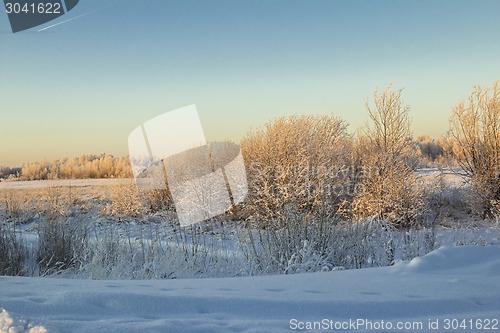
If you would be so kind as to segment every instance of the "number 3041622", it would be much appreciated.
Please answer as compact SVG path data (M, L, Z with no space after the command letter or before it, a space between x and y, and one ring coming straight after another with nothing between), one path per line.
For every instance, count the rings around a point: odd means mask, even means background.
M37 3L39 4L32 3L30 4L26 3L22 4L14 2L10 3L5 3L7 15L12 13L17 14L23 14L21 13L30 14L61 14L61 4L56 2L57 3Z

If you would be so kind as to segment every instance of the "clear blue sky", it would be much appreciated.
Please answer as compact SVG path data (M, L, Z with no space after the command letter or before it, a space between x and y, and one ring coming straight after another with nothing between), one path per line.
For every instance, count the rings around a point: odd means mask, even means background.
M364 101L376 87L382 88L392 81L395 88L404 88L404 100L411 108L414 135L425 133L435 136L446 133L451 108L469 94L474 84L489 85L500 78L500 1L450 1L262 0L237 1L181 0L82 0L71 12L46 26L96 10L92 13L40 32L41 27L14 34L10 30L6 13L0 11L0 165L15 165L27 160L50 159L87 153L127 154L127 135L139 124L161 113L191 104L196 104L208 139L231 139L236 141L250 130L279 115L306 113L322 114L333 113L347 121L353 133L367 121Z

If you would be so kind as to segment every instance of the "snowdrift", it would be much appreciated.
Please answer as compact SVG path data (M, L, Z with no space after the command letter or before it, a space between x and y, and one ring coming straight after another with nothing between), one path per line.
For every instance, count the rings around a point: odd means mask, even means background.
M44 278L0 277L0 307L6 310L0 314L0 332L138 332L278 332L307 331L310 327L334 332L337 325L364 321L365 326L345 326L345 331L369 332L383 321L385 325L376 331L437 332L428 326L437 323L441 332L448 321L454 319L475 325L478 320L498 320L500 316L500 247L443 247L423 257L390 267L321 273L239 278L141 281L102 281ZM421 323L422 327L413 326L411 330L397 327L398 323L408 325ZM460 331L472 332L477 330L468 328Z

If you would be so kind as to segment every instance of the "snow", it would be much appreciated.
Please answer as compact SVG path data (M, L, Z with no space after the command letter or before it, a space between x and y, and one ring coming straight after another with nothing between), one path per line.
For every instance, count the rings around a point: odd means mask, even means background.
M360 320L374 324L381 321L396 323L422 323L422 328L413 332L443 332L446 319L470 320L483 319L500 320L500 246L462 246L457 247L444 247L409 262L401 262L392 267L287 275L209 279L109 281L45 278L0 277L0 307L6 310L0 314L0 332L59 332L292 332L317 322L326 323L328 319L338 323ZM439 320L439 330L429 329L429 321ZM357 327L356 332L374 332L373 327ZM380 329L379 331L399 331L395 329Z
M0 333L20 333L24 332L33 333L45 333L48 331L42 326L38 326L26 325L25 321L15 322L5 310L4 308L0 314Z

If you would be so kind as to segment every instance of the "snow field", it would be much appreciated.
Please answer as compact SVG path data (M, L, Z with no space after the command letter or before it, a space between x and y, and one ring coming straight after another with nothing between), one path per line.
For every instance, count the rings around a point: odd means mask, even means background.
M235 278L132 281L119 281L40 278L0 277L0 306L9 312L2 312L2 326L11 329L18 323L27 322L42 326L29 328L25 324L20 332L35 332L27 329L38 329L41 333L45 327L50 332L293 332L291 322L318 322L326 319L338 322L360 319L374 321L422 323L421 332L436 332L428 327L429 320L438 320L442 331L446 319L469 320L486 319L499 321L500 317L500 246L463 246L459 247L444 247L409 262L400 262L390 267L302 274ZM364 327L357 327L357 332L374 331Z

